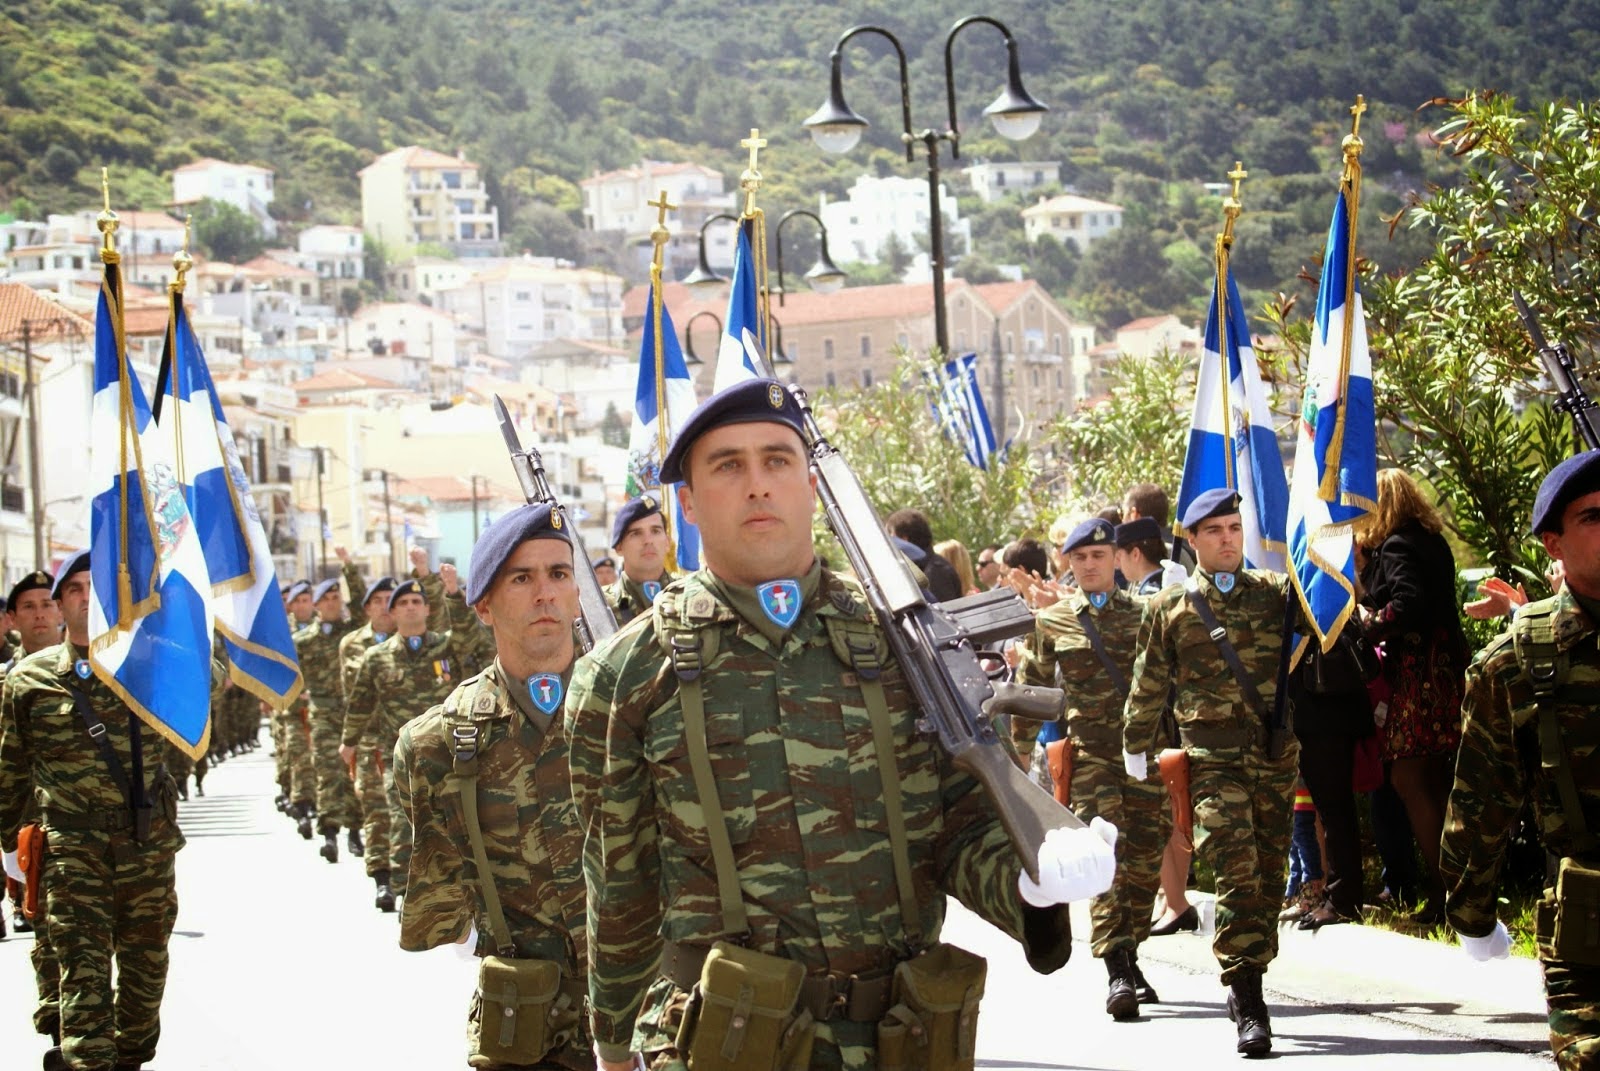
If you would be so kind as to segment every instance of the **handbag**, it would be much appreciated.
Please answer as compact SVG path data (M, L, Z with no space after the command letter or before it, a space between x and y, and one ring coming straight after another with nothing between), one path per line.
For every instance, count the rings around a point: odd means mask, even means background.
M1364 636L1352 634L1353 630L1347 627L1340 633L1332 649L1325 652L1314 642L1310 644L1302 669L1306 691L1318 695L1342 695L1364 692L1369 682L1381 674L1382 666L1375 648Z

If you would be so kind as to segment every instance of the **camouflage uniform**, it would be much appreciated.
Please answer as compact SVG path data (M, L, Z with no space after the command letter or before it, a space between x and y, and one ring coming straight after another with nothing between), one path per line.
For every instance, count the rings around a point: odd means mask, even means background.
M34 969L38 1001L33 1014L33 1022L37 1033L59 1037L59 1000L60 970L50 938L46 915L47 893L41 874L37 899L42 909L30 920L34 935L34 942L30 949L30 961ZM38 824L40 820L37 804L30 799L16 829L10 831L14 836L23 825ZM16 656L0 667L0 684L19 659L26 656L18 646L14 652ZM0 732L0 744L4 734Z
M479 640L464 626L442 633L431 631L410 639L396 634L368 650L357 667L347 697L342 743L360 750L376 748L381 756L392 757L401 726L444 700L475 669L473 659ZM390 871L390 887L396 895L403 895L411 850L410 830L396 795L391 764L383 777L390 822L388 854L384 858L369 844L366 851L368 872ZM465 615L470 614L460 593L443 600L451 609L452 624L467 626Z
M603 589L606 600L612 608L619 627L626 624L647 609L651 604L642 583L633 579L624 569L619 572L616 580ZM663 589L675 579L669 572L664 572L658 582Z
M47 837L44 877L48 891L47 924L60 966L62 1051L72 1068L111 1068L113 1064L139 1065L153 1059L160 1031L159 1012L168 966L167 944L177 914L173 858L184 842L176 822L175 785L153 758L160 752L154 732L143 732L150 763L148 796L153 806L152 833L143 845L133 839L128 806L74 707L69 683L85 693L125 771L132 775L128 710L95 675L80 680L73 667L85 652L63 643L23 659L8 673L0 698L0 823L5 851L15 850L15 831L32 795L42 810ZM112 984L112 957L116 959L117 985Z
M1148 937L1162 854L1170 831L1169 800L1158 770L1154 768L1143 782L1134 782L1124 773L1122 757L1122 722L1126 694L1115 686L1093 649L1077 614L1088 609L1107 651L1126 679L1130 681L1144 600L1115 590L1102 608L1095 609L1086 593L1076 591L1037 615L1036 628L1023 647L1017 673L1022 684L1062 688L1066 694L1066 735L1072 749L1070 807L1085 823L1099 815L1118 829L1116 875L1112 889L1091 902L1092 952L1099 959L1115 948L1134 949ZM1011 724L1020 750L1031 750L1039 723L1018 718Z
M460 795L453 773L453 724L477 725L477 814L495 887L517 957L557 961L574 1004L584 998L584 888L581 866L582 842L571 799L566 742L560 728L528 701L522 681L508 682L499 663L459 684L445 701L403 727L394 754L395 792L414 832L414 848L401 920L401 947L414 952L461 940L474 920L478 931L477 955L495 954ZM581 1030L539 1065L590 1070L594 1065L587 1030ZM474 1052L480 1025L480 994L475 994L468 1013L469 1045Z
M368 877L377 876L388 863L390 825L388 807L384 792L383 774L388 758L375 747L358 747L355 761L354 790L360 815L362 835L366 847L364 858ZM341 668L341 696L347 700L361 661L368 650L389 638L389 633L376 633L370 622L347 634L339 643L339 657Z
M1126 707L1124 750L1136 754L1158 751L1158 728L1171 685L1175 685L1174 715L1189 762L1196 849L1208 857L1215 876L1216 923L1213 947L1225 986L1264 969L1277 953L1277 921L1292 829L1292 793L1297 771L1298 743L1292 740L1279 760L1266 757L1264 725L1241 694L1236 678L1187 599L1187 586L1172 585L1150 598L1140 630L1132 691ZM1192 580L1222 625L1270 712L1276 691L1288 579L1284 574L1240 569L1230 593L1219 591L1210 572L1200 568Z
M1567 590L1558 596L1525 606L1510 629L1494 641L1467 672L1463 733L1441 846L1441 872L1447 891L1448 922L1461 934L1480 937L1495 928L1500 869L1524 801L1533 801L1541 843L1552 857L1576 856L1587 867L1600 868L1600 850L1581 851L1560 795L1555 769L1542 763L1538 725L1541 706L1553 710L1567 766L1572 773L1588 833L1600 832L1600 757L1593 717L1600 702L1600 654L1596 651L1597 619ZM1600 1057L1600 968L1543 956L1552 1049L1561 1068L1592 1067ZM1541 705L1519 667L1512 636L1548 612L1556 650L1567 661L1565 684Z
M573 793L585 834L592 1024L602 1055L612 1060L638 1049L662 1067L682 1068L673 1040L689 992L655 970L664 940L701 949L726 936L702 808L689 769L677 680L661 639L682 627L715 632L716 652L698 677L704 698L707 742L737 865L752 949L802 962L809 973L880 978L912 953L907 930L918 929L927 943L938 939L948 892L1025 944L1036 970L1053 971L1070 954L1066 910L1026 908L1017 891L1019 862L980 786L953 765L934 739L917 732L911 695L897 664L887 657L881 677L891 716L918 916L910 927L900 911L879 762L861 687L835 654L827 621L876 632L876 622L855 584L815 566L801 582L801 614L785 634L759 614L751 591L731 588L703 570L672 583L653 609L578 662L568 703ZM873 1068L877 1024L834 1017L817 1024L813 1068Z
M291 804L309 810L315 802L315 769L312 758L310 727L309 700L303 691L286 709L273 712L274 741L280 757L279 782Z
M351 618L334 622L315 619L292 635L304 683L304 694L308 702L310 758L315 777L315 803L320 831L325 834L356 826L360 819L348 772L338 753L343 720L343 699L341 683L340 641L348 634L366 623L366 613L362 606L351 604ZM342 570L348 590L357 594L363 590L360 572L348 562Z

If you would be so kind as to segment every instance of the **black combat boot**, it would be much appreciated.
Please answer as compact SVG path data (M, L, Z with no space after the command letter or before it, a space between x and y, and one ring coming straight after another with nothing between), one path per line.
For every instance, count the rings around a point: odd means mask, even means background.
M189 800L187 781L187 776L184 776L175 778L179 800L185 802Z
M312 814L310 803L299 802L293 805L291 813L296 819L297 830L303 839L310 841L313 837Z
M319 850L319 854L330 863L337 863L339 850L337 839L337 829L324 830L324 843Z
M373 875L376 887L375 906L378 910L388 913L395 911L396 901L389 884L390 878L390 870L380 870Z
M47 1049L43 1056L42 1065L44 1071L71 1071L71 1067L66 1058L61 1048L57 1045Z
M289 804L287 795L280 793L274 798L274 807L281 813L288 814Z
M1238 974L1232 984L1227 1003L1229 1018L1237 1024L1237 1051L1248 1056L1265 1055L1271 1051L1272 1037L1268 1012L1262 993L1262 973L1258 970Z
M1131 972L1139 1004L1148 1004L1159 1003L1160 999L1153 987L1146 979L1140 968L1137 957L1137 948L1128 950Z
M1106 1010L1115 1020L1124 1021L1138 1018L1139 1014L1137 997L1129 954L1125 947L1109 950L1104 959L1109 978L1109 983Z
M364 856L364 843L360 829L353 827L348 831L347 844L351 856L359 858Z

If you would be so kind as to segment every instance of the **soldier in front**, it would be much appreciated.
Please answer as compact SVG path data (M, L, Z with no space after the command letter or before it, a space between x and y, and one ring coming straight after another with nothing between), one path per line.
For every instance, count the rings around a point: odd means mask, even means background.
M559 724L574 657L573 624L580 610L570 540L562 518L547 505L526 505L496 520L484 531L473 550L466 597L483 623L493 628L497 657L488 669L461 682L444 701L402 728L394 754L395 792L414 832L413 851L401 920L401 947L413 951L469 940L481 962L480 983L468 1013L469 1060L479 1068L591 1068L594 1064L581 1014L585 993L581 837L572 805L566 743ZM522 1003L503 999L507 984L521 994Z
M615 579L604 592L620 626L647 611L664 586L673 580L666 559L669 541L662 509L654 495L646 494L628 502L619 509L613 524L612 550L622 558L622 566Z
M1528 604L1467 671L1462 735L1441 847L1441 870L1447 893L1447 917L1468 954L1479 961L1508 955L1511 937L1496 915L1501 866L1524 800L1532 799L1549 864L1544 898L1535 911L1537 948L1544 972L1551 1045L1559 1068L1600 1067L1600 940L1591 921L1600 913L1600 729L1595 714L1600 684L1600 451L1591 450L1562 462L1546 476L1535 498L1532 528L1551 557L1565 568L1565 585L1557 596Z
M1208 858L1215 876L1216 920L1213 950L1222 968L1221 981L1231 989L1226 1006L1237 1027L1237 1052L1259 1056L1271 1051L1271 1031L1261 978L1277 951L1277 919L1291 836L1291 808L1299 748L1293 737L1277 758L1268 754L1266 722L1275 697L1289 582L1285 574L1243 568L1243 527L1238 493L1220 488L1196 496L1182 519L1198 559L1197 573L1183 585L1169 585L1150 598L1142 623L1124 725L1124 763L1129 776L1145 781L1151 752L1158 749L1158 725L1174 685L1173 710L1188 765L1197 852Z
M1097 830L1063 830L1046 842L1039 861L1041 885L1028 880L983 790L918 729L910 691L859 588L818 562L810 533L816 496L795 400L774 380L751 380L716 394L692 414L663 460L662 480L683 483L679 503L700 532L706 567L669 585L648 612L578 663L568 704L574 795L585 836L592 1021L600 1069L680 1069L970 1067L985 969L982 959L939 941L947 892L1023 943L1032 967L1045 974L1064 964L1071 946L1066 901L1096 894L1110 885L1113 850Z

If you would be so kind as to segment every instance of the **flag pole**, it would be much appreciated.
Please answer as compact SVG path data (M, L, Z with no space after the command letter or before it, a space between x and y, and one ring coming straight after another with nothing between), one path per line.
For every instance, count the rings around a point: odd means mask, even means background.
M1360 160L1364 144L1359 134L1361 116L1367 109L1363 95L1358 94L1355 103L1349 110L1352 117L1352 132L1343 139L1341 147L1344 158L1344 169L1341 178L1341 195L1345 200L1348 225L1344 286L1343 331L1340 350L1339 391L1334 428L1329 441L1322 481L1317 492L1324 502L1337 503L1340 499L1340 459L1346 427L1347 398L1353 330L1356 265L1356 240L1362 170Z
M100 255L106 270L103 284L106 288L113 337L122 373L119 377L119 460L120 464L117 587L117 628L128 625L132 599L131 580L128 569L128 439L132 414L131 386L128 381L120 275L116 272L121 259L115 248L115 235L119 219L110 207L108 169L102 166L103 211L97 218L96 224L103 237ZM135 442L135 464L139 465L138 446ZM119 283L113 287L111 281L115 273Z
M658 219L651 232L653 248L650 272L651 284L650 329L653 344L658 457L664 460L669 450L668 436L669 422L665 370L665 350L663 276L664 247L670 239L670 232L666 225L666 213L678 207L669 203L666 190L661 190L658 201L647 201L648 206L658 209ZM673 541L675 502L669 502L665 487L657 487L667 541L665 557L668 562L676 562L676 553Z
M1242 204L1239 198L1241 183L1249 174L1237 160L1234 169L1226 174L1232 182L1232 193L1223 201L1224 221L1223 230L1217 235L1214 246L1215 282L1215 297L1218 313L1219 344L1218 349L1220 392L1226 480L1230 489L1237 487L1237 461L1231 428L1232 373L1229 359L1231 339L1228 320L1229 308L1227 281L1231 247L1233 243L1235 223L1242 211Z
M760 136L759 129L752 127L748 137L740 141L740 146L749 150L748 167L740 174L740 187L744 192L744 204L740 219L741 228L749 220L751 233L752 266L757 285L758 341L761 352L770 369L775 362L771 352L771 302L768 284L767 237L763 210L756 206L756 195L763 181L758 165L759 150L769 143Z
M177 335L177 322L182 310L187 273L194 265L188 250L192 217L186 215L183 247L173 257L175 280L168 285L169 299L169 313L167 343L170 362L165 386L172 392L175 402L172 415L175 454L174 461L179 487L189 487L186 472L186 453L183 447L182 406L179 402L182 380L178 367L180 359ZM192 487L188 504L192 515L197 505ZM163 404L162 391L157 391L156 413L159 418L159 407Z

